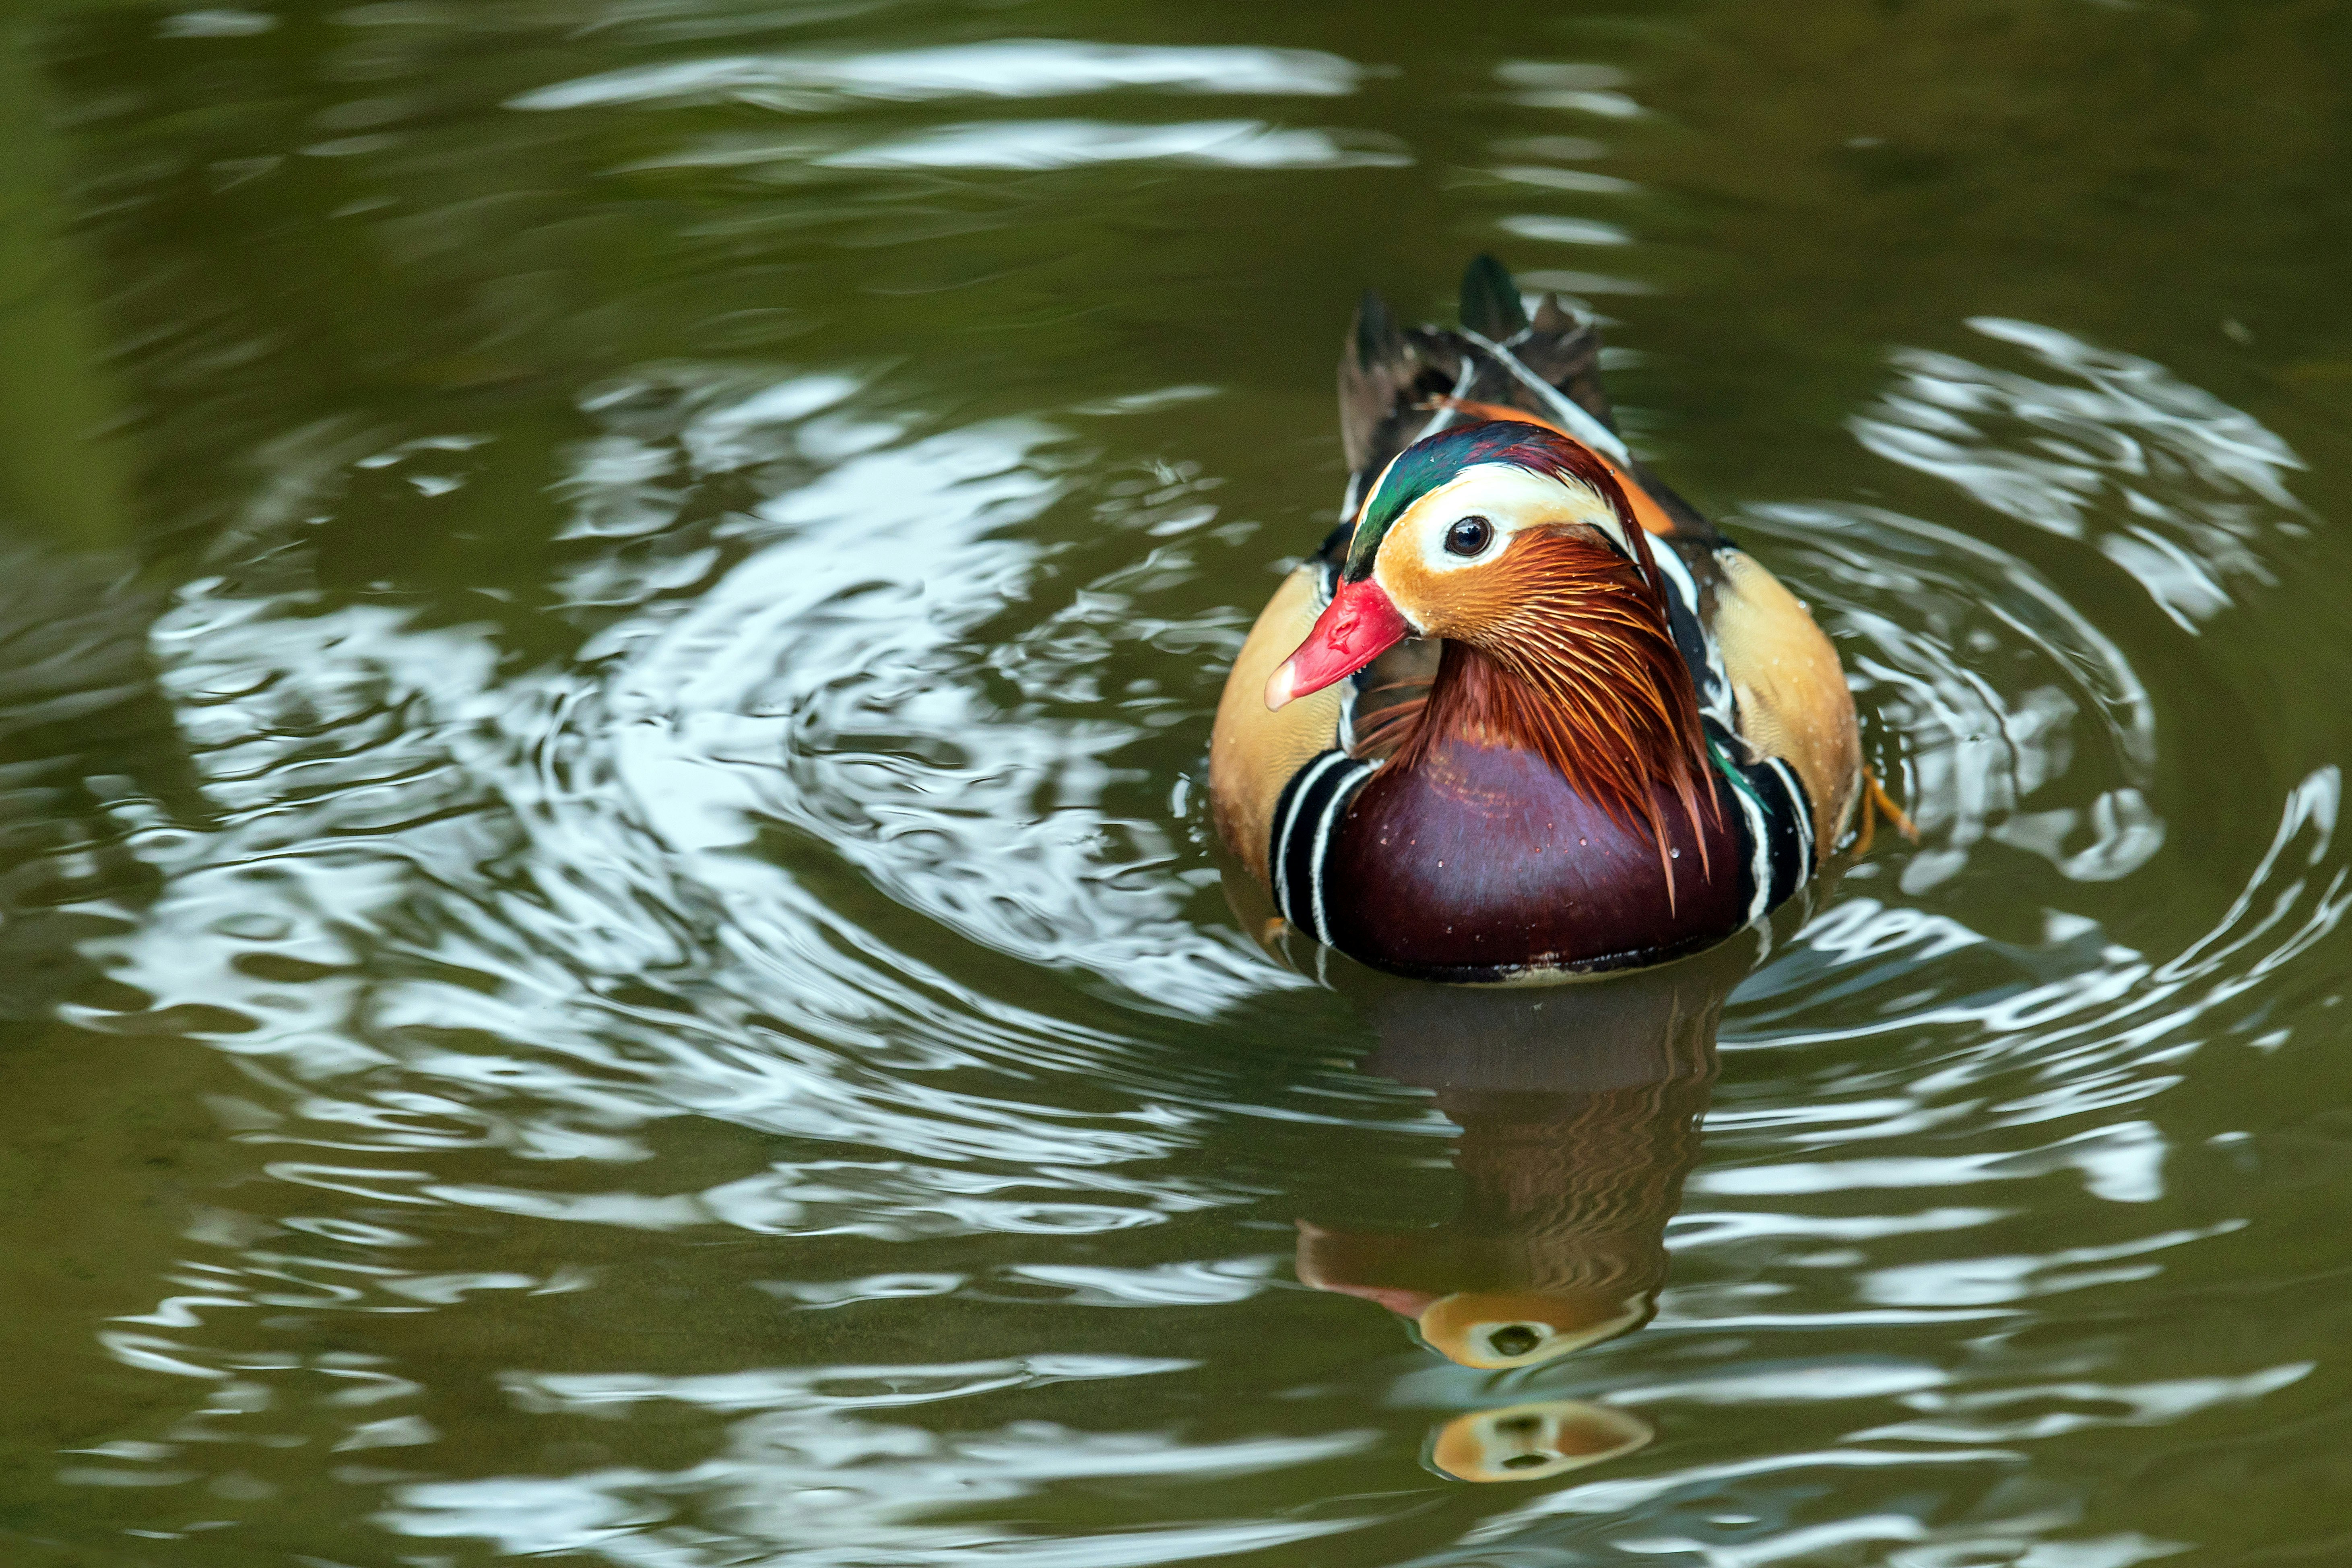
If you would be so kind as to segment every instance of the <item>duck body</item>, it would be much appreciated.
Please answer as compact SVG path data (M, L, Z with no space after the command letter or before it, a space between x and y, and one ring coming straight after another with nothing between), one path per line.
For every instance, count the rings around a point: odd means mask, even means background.
M1721 942L1796 894L1846 829L1863 775L1853 700L1834 649L1796 597L1632 458L1615 434L1598 379L1599 332L1546 303L1530 321L1502 268L1482 257L1465 281L1462 331L1397 329L1374 296L1360 309L1339 368L1343 433L1352 472L1340 528L1285 581L1255 626L1227 679L1210 747L1212 810L1224 843L1291 930L1390 973L1461 983L1541 981L1662 963Z

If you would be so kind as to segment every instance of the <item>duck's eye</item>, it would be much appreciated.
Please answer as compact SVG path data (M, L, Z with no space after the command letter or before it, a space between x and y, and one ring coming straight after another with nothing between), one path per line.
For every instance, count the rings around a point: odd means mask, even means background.
M1493 524L1485 517L1473 515L1462 518L1452 524L1445 537L1445 550L1458 556L1474 557L1485 552L1492 542L1494 535Z
M1528 1354L1542 1343L1546 1336L1538 1327L1525 1323L1513 1323L1502 1326L1492 1332L1489 1342L1494 1353L1506 1358L1515 1358Z

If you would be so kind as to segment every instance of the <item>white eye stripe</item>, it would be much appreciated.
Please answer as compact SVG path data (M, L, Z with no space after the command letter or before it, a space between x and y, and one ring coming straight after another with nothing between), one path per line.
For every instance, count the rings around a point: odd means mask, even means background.
M1573 521L1594 527L1622 546L1623 532L1606 500L1588 487L1501 462L1474 465L1413 503L1391 529L1382 552L1392 547L1411 551L1426 571L1441 573L1483 564L1496 558L1517 532L1528 528ZM1455 523L1473 517L1485 520L1494 531L1487 547L1472 555L1457 554L1446 547Z

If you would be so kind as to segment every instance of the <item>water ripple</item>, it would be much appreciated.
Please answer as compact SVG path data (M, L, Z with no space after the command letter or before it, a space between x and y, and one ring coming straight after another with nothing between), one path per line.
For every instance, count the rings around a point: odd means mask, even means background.
M1127 46L1059 39L1007 39L946 47L836 55L791 54L722 57L625 69L542 87L514 98L512 109L546 111L627 105L667 105L737 101L784 111L808 111L857 100L899 102L971 98L1024 99L1143 89L1210 94L1336 96L1354 91L1364 68L1329 53L1244 47Z
M0 679L0 1007L12 1026L7 1186L41 1428L6 1517L80 1548L346 1562L538 1553L655 1568L793 1563L1610 1562L2117 1568L2198 1546L2147 1489L2199 1475L2302 1477L2339 1398L2326 1047L2351 885L2333 741L2285 731L2280 690L2341 684L2324 638L2283 670L2258 628L2335 624L2319 441L2074 329L1979 316L1967 353L1859 342L1824 418L1837 461L1728 508L1727 526L1807 597L1853 669L1871 754L1924 831L1842 861L1802 915L1667 977L1663 1027L1621 986L1500 1000L1269 963L1225 907L1197 787L1209 710L1254 609L1329 505L1321 313L1373 234L1410 247L1395 278L1480 228L1622 261L1631 278L1523 269L1523 281L1627 300L1613 370L1681 319L1759 353L1652 236L1697 205L1600 140L1708 134L1664 80L1605 63L1417 48L1396 77L1320 48L970 38L968 18L844 42L870 6L761 14L624 4L572 17L395 5L266 28L205 12L121 36L202 68L156 101L200 157L87 132L152 344L124 351L158 411L156 481L190 508L181 569L11 544ZM325 334L221 282L350 287ZM348 247L254 260L176 248L267 227ZM1246 229L1328 247L1268 269L1230 242ZM1969 303L1912 310L1891 341L1930 343ZM1378 137L1292 113L1345 97ZM1432 170L1479 194L1459 208L1420 205ZM149 122L128 87L86 124Z

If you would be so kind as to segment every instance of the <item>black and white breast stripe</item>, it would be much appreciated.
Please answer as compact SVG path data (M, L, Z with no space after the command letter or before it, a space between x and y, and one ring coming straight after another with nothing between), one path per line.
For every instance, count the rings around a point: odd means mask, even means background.
M1792 897L1811 875L1814 852L1812 812L1803 784L1790 764L1777 757L1758 758L1739 738L1708 720L1705 725L1715 752L1729 764L1728 792L1740 816L1750 891L1747 920L1752 924ZM1276 909L1294 928L1327 945L1330 939L1323 876L1331 841L1355 793L1379 766L1334 749L1317 755L1289 781L1276 803L1269 859Z
M1737 729L1735 700L1719 647L1703 631L1699 618L1699 594L1687 566L1670 542L1653 539L1651 551L1659 566L1668 614L1669 630L1692 673L1700 712L1731 731Z
M1331 840L1352 794L1376 771L1378 763L1351 758L1341 750L1322 752L1297 773L1286 786L1276 804L1269 860L1277 910L1292 926L1320 942L1330 942L1323 888L1323 872Z
M1812 814L1807 794L1794 769L1779 757L1758 757L1746 743L1708 716L1702 722L1714 752L1728 765L1730 793L1741 816L1752 891L1747 918L1752 923L1791 897L1810 876L1813 854Z

